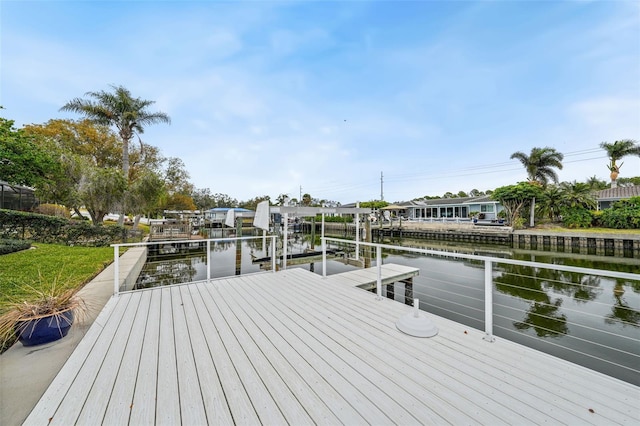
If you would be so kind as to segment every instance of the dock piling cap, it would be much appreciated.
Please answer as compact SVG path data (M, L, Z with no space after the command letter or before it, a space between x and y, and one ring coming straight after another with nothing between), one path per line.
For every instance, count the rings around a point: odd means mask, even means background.
M396 323L396 327L403 333L416 337L434 337L439 331L436 325L423 313L419 309L419 299L414 299L414 309L401 317L399 319Z

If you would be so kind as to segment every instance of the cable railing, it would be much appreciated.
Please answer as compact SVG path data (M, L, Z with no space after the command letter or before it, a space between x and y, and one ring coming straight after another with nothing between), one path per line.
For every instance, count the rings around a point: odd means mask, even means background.
M484 339L491 342L498 336L529 346L636 384L640 386L640 274L514 259L354 241L332 238L323 238L323 248L329 244L343 246L347 252L355 253L364 258L370 256L369 264L378 270L378 279L374 290L379 299L385 296L411 304L414 298L420 299L420 309L485 331ZM398 263L419 268L419 275L413 278L411 283L395 283L383 287L380 272L383 263ZM327 261L323 259L323 276L327 276ZM627 270L635 271L632 265Z
M249 236L245 237L235 237L192 240L175 240L122 244L114 244L114 295L120 292L158 286L208 280L260 271L266 268L276 272L277 250L277 236ZM120 272L120 252L124 249L141 248L146 252L138 257L139 264L131 268L137 279L133 282L122 279ZM262 258L264 262L254 262Z
M517 342L622 379L640 385L640 276L631 265L623 272L505 258L489 255L382 244L333 238L320 238L321 250L312 250L314 244L301 236L288 239L286 253L281 237L272 235L122 244L113 245L115 258L114 293L159 286L202 281L268 270L274 271L294 267L306 267L323 276L364 267L378 268L378 278L374 290L378 298L387 297L409 305L418 298L422 310L486 332L484 339L492 343L496 336ZM395 263L417 268L420 273L409 281L383 285L380 270L384 263ZM121 260L119 255L124 249L141 251L138 268L125 265L124 270L133 269L134 281L129 283L120 276ZM509 256L499 251L498 256Z

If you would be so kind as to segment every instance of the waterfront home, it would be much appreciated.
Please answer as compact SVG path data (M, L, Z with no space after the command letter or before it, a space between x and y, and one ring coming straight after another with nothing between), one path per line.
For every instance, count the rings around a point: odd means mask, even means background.
M640 185L633 186L610 188L596 192L597 206L597 210L603 210L612 207L613 203L614 203L623 199L628 199L632 197L636 197L640 196Z
M488 194L484 196L434 199L418 201L411 201L404 203L399 203L399 206L405 209L408 219L414 220L437 219L469 218L472 213L477 212L481 219L496 219L499 212L505 208L497 201L492 199Z

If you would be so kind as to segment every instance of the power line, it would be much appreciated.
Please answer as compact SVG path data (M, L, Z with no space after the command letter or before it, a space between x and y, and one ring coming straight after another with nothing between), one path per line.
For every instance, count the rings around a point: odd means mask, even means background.
M456 177L477 176L514 171L521 171L522 167L519 162L517 168L514 164L517 160L512 161L473 166L458 169L452 174L451 169L447 170L447 177ZM364 188L371 188L374 184L369 180L348 183L337 181L329 181L326 185L312 189L312 193L341 193ZM387 182L422 181L428 181L442 178L442 173L432 171L428 175L422 172L406 173L387 175ZM602 152L602 148L591 148L577 151L568 152L563 155L566 157L571 157L592 154L596 152ZM570 164L607 158L609 157L603 155L594 157L575 159L568 161L564 161L563 164ZM381 185L381 199L383 199L383 189L384 177L381 171L380 181Z

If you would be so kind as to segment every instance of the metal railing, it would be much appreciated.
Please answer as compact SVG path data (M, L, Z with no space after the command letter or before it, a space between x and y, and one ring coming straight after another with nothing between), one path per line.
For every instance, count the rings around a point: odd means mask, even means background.
M498 335L596 369L595 364L608 364L602 371L638 385L640 381L640 274L478 255L346 240L326 237L322 239L323 252L328 243L352 248L363 256L372 256L371 264L378 270L375 291L378 299L383 298L382 265L385 259L394 258L391 262L404 261L408 266L419 267L421 273L413 280L405 304L418 297L422 309L485 331L484 341L493 342L496 329ZM595 297L604 293L604 284L613 290L614 297ZM322 276L327 277L327 259L323 255ZM456 268L441 265L456 260L463 263ZM630 303L622 301L625 289ZM395 290L387 288L387 293L395 296ZM634 272L633 264L627 268ZM617 370L611 374L607 369Z
M244 241L257 240L263 240L265 247L269 240L271 269L275 273L277 256L275 257L277 236L249 236L247 237L239 237L221 238L190 240L173 240L123 244L114 244L110 246L114 248L114 295L119 295L121 285L120 268L120 254L121 248L143 247L147 249L152 248L158 249L163 248L171 249L172 248L197 247L205 250L205 258L206 280L212 279L212 244L223 243L234 243L239 244ZM178 252L178 257L182 254ZM172 254L172 250L168 250Z

